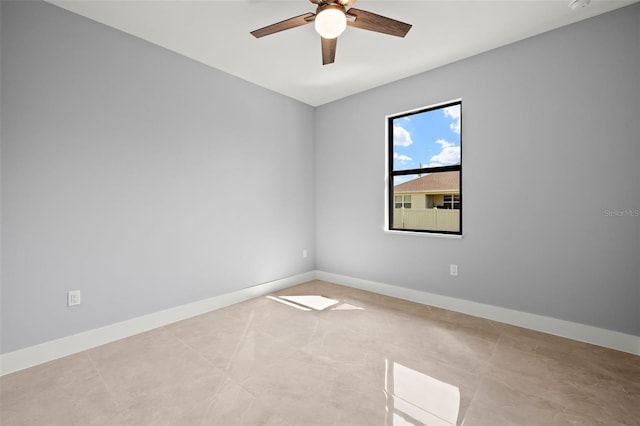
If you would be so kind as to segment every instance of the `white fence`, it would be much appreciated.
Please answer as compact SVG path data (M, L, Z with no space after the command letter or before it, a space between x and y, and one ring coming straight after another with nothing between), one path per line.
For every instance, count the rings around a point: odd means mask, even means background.
M435 230L436 231L451 231L455 232L459 231L460 210L450 209L415 209L395 208L393 215L393 228L400 229Z

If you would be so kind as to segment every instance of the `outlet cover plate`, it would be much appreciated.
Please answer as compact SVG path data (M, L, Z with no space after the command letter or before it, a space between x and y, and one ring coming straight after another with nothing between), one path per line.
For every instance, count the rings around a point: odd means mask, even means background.
M80 290L75 290L73 291L69 291L67 295L67 306L69 307L79 305L81 304L81 295Z
M454 264L450 264L450 275L453 276L457 276L458 274L458 266Z

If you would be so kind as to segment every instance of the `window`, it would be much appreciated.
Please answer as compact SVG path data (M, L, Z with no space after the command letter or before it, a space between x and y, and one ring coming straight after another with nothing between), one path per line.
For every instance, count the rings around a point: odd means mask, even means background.
M396 195L395 198L395 207L396 209L401 208L411 208L411 195Z
M444 197L444 208L449 209L460 209L460 198L459 194L445 194Z
M460 235L462 234L462 199L461 118L462 102L457 100L387 117L387 134L388 220L387 229L391 230Z

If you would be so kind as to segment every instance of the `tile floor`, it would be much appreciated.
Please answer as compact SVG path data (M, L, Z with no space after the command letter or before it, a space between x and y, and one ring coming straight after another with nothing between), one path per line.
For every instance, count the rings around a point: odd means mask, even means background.
M26 425L174 426L208 425L482 425L640 425L640 357L456 313L315 280L274 294L273 298L261 297L3 377L1 381L1 426ZM324 300L285 298L281 296L320 295L338 302L320 311L307 307Z

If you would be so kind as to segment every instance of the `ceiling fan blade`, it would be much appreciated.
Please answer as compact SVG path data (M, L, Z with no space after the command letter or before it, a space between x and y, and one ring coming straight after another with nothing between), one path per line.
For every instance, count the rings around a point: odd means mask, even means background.
M339 0L339 3L346 7L349 7L356 3L357 0Z
M347 24L353 27L387 34L400 37L404 37L412 27L412 25L399 21L359 9L352 8L347 11L347 16L356 17L353 21L348 19Z
M280 22L255 30L250 33L255 37L258 38L269 35L286 30L305 25L313 21L310 19L316 15L313 13L308 13L290 18Z
M322 57L323 65L334 63L336 50L337 42L337 37L332 39L328 39L321 37L322 45Z

